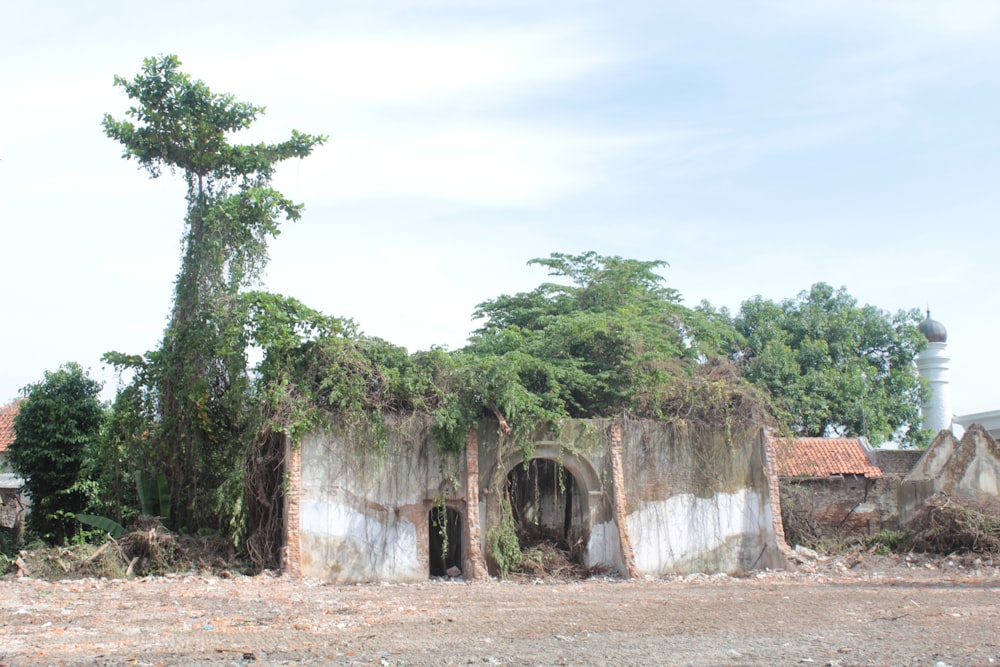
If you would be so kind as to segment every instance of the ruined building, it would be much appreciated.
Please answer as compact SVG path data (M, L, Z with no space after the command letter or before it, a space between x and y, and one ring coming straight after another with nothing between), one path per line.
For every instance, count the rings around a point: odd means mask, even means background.
M564 420L556 433L540 433L528 449L506 446L494 422L485 421L470 432L463 453L443 455L431 441L431 419L413 416L388 425L387 443L378 449L362 433L316 432L288 451L290 488L287 494L285 569L332 582L415 581L450 571L474 580L502 570L503 540L515 531L556 541L589 569L617 571L625 576L696 572L732 572L785 565L775 539L762 429L727 434L726 429L695 429L649 420Z

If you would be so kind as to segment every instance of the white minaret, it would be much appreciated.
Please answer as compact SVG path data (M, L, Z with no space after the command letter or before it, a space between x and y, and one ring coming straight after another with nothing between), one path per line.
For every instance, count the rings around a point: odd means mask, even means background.
M922 408L922 427L936 434L941 430L950 430L952 425L952 409L949 382L949 369L950 359L946 354L947 333L944 325L930 318L930 311L928 309L927 318L919 324L919 329L928 340L928 346L917 356L917 363L920 374L928 380L931 390L931 396Z

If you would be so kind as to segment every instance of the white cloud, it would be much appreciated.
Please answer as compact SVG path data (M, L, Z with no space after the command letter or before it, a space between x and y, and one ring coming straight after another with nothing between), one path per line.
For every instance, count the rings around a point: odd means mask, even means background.
M358 107L391 111L395 104L434 105L446 97L460 105L480 105L515 96L542 86L568 84L622 58L593 42L582 27L562 22L527 26L465 27L446 32L424 25L421 30L387 28L363 37L333 33L324 39L277 47L248 58L242 54L238 64L218 62L195 74L200 78L240 89L272 90L275 85L298 92L303 98L330 111Z

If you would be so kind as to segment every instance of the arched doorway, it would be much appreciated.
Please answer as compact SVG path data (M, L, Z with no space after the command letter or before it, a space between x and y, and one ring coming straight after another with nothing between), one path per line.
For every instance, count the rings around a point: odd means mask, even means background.
M554 548L564 553L569 562L583 565L590 522L584 488L569 470L558 461L546 458L534 458L526 463L515 465L508 473L506 481L511 510L522 549Z

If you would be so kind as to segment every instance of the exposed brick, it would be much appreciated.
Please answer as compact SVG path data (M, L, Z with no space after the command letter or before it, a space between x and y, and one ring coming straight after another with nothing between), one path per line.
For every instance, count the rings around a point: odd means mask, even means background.
M627 503L622 458L622 422L616 421L611 424L610 431L610 449L612 469L612 479L614 502L614 515L619 534L622 557L626 575L631 579L640 576L635 564L633 549L627 525Z
M875 451L875 459L877 464L885 475L896 475L905 476L911 471L925 451L912 449L910 450L887 450L879 449Z
M765 452L769 499L772 516L772 522L778 548L787 556L791 550L787 543L782 516L781 489L775 452L775 438L769 433L765 433Z
M470 428L467 437L465 453L465 529L464 533L466 561L463 565L463 569L467 578L475 580L488 580L488 573L481 547L482 543L480 523L478 441L478 434L476 428Z
M282 568L284 572L297 576L301 575L300 509L301 467L301 451L300 446L291 442L286 436L285 454L287 483L287 490L285 496L285 545L282 556Z
M868 479L860 475L844 475L825 478L799 479L791 478L781 480L781 495L783 508L791 523L798 526L809 525L810 539L841 541L849 538L870 536L883 529L898 529L897 497L900 478L896 476Z

